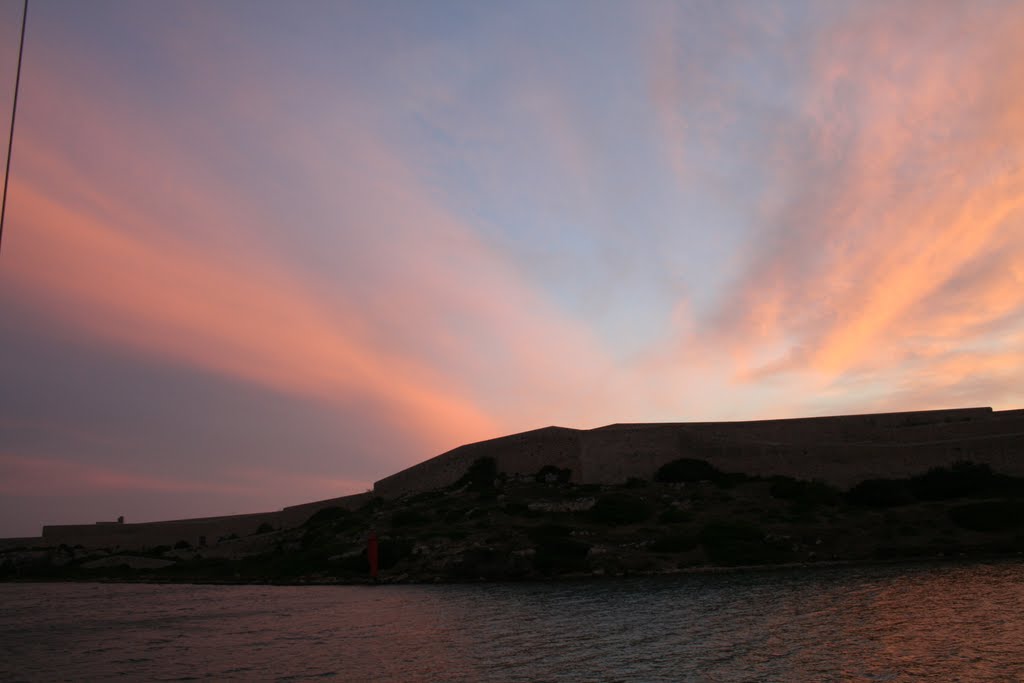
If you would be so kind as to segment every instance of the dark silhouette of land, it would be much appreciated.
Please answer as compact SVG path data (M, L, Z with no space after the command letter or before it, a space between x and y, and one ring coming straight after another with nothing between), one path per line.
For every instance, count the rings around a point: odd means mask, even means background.
M353 511L342 507L322 507L296 528L275 530L267 525L251 535L196 548L186 541L129 553L83 546L8 550L0 556L0 574L4 579L316 583L370 583L367 541L372 533L379 537L379 580L386 582L509 580L659 574L715 568L867 561L1006 556L1024 553L1024 478L998 473L987 465L963 461L908 477L868 479L844 489L823 482L780 476L765 477L722 471L703 459L681 458L665 464L648 480L636 478L620 484L575 484L570 471L549 464L529 476L511 476L499 470L494 459L481 456L450 486L387 500L375 496Z

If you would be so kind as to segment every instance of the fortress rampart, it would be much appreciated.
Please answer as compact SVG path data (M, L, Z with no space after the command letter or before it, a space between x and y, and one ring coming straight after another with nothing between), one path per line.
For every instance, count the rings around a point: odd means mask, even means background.
M458 480L475 460L482 457L494 457L499 471L514 473L533 473L549 463L579 471L582 466L579 430L557 427L548 427L539 429L461 446L436 457L418 464L378 481L374 485L374 494L387 498L446 486Z
M903 477L962 460L987 463L996 470L1024 476L1024 410L994 411L990 408L959 409L737 422L615 424L590 430L550 427L462 446L376 482L375 494L390 498L454 483L478 457L494 457L500 471L510 474L533 474L546 464L570 469L576 483L621 484L631 477L650 479L661 465L682 457L706 460L722 470L763 476L780 475L821 480L844 488L868 478Z
M125 550L136 550L165 545L173 546L181 540L195 547L211 546L229 538L252 536L265 525L275 529L299 526L318 510L329 507L341 507L353 509L363 504L373 496L369 492L286 507L279 511L228 516L139 523L124 523L106 522L87 525L59 525L43 526L42 539L32 539L45 546L78 545Z
M577 483L616 484L634 477L650 479L661 465L682 457L704 459L723 471L765 476L778 475L821 480L844 488L868 478L903 477L962 460L988 464L998 471L1024 477L1024 410L993 411L990 407L960 409L738 422L615 424L589 430L549 427L464 445L377 481L372 492L291 506L275 512L133 524L56 525L43 527L42 539L0 539L0 546L7 547L12 542L37 542L48 547L62 544L130 550L187 542L193 546L212 545L228 537L249 537L266 525L276 529L298 526L320 509L336 506L355 509L375 496L391 498L450 485L458 481L477 458L493 457L500 472L530 476L546 465L569 469Z

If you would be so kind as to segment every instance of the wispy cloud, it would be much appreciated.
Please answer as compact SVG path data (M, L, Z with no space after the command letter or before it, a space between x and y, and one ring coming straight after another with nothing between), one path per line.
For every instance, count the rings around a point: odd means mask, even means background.
M779 373L808 372L828 380L848 373L886 368L901 376L904 363L935 348L958 347L962 352L1000 326L1018 324L1024 298L1019 262L1024 248L1024 171L1024 98L1013 84L1020 79L1024 53L1017 37L1024 24L1024 14L1014 5L952 6L948 12L932 13L907 3L883 7L872 5L845 17L821 34L807 85L799 134L778 141L791 147L777 187L787 199L765 217L765 228L754 243L748 265L716 314L715 339L735 350L739 374L755 382ZM917 366L925 379L935 368ZM989 366L981 363L974 369L984 374Z
M352 401L371 402L397 426L422 434L423 455L504 430L534 426L555 402L593 393L592 369L607 362L587 330L558 312L500 256L433 197L406 160L375 137L366 114L335 95L323 99L321 111L299 124L286 118L280 103L251 111L244 88L237 86L220 114L254 118L265 135L258 144L275 164L232 179L203 163L225 164L234 149L181 151L163 137L159 118L148 124L114 84L103 99L40 68L35 107L44 114L20 145L22 175L15 186L19 221L3 276L9 293L87 339L245 380L272 390L309 396L343 408ZM68 155L66 121L55 121L53 94L78 103L78 126L96 130L94 157L83 163ZM246 193L277 181L280 172L302 180L301 206ZM581 419L594 401L588 397L564 412L567 419ZM179 134L206 135L200 122L179 123ZM524 389L545 397L543 403L522 402L511 395ZM47 122L59 132L45 135Z
M37 39L29 54L0 280L1 334L59 338L44 356L81 353L87 361L182 371L181 393L139 408L158 428L117 429L117 400L102 411L58 410L66 428L27 428L45 400L66 401L60 390L86 380L53 366L51 381L0 426L19 430L0 447L25 458L38 445L43 460L5 461L24 482L40 484L47 468L96 487L197 492L198 466L171 482L143 463L132 465L135 450L160 432L159 453L220 458L210 486L245 501L277 478L300 500L363 484L459 443L553 422L582 427L619 420L762 418L794 414L1019 402L1024 379L1024 10L1012 3L601 4L581 13L573 4L459 10L451 20L423 22L418 10L323 8L323 17L255 5L242 14L220 8L124 7L107 14L39 7ZM177 433L172 407L189 392L230 386L223 400L251 392L261 421L285 404L302 417L281 430L282 442ZM281 443L338 415L333 429L308 437L320 456L279 467ZM89 391L118 393L101 371L91 372ZM134 396L145 394L148 376L133 375ZM244 422L246 407L234 409L231 429Z

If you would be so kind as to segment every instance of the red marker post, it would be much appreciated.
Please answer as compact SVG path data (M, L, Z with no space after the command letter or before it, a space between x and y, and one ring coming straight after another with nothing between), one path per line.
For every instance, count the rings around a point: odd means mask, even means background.
M375 532L371 531L368 540L367 554L371 578L376 582L378 578L378 567L379 563L378 558L378 540Z

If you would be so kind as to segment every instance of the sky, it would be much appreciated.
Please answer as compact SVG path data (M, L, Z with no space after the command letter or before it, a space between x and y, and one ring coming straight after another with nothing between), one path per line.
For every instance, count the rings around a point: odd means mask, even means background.
M32 1L29 16L0 265L0 536L38 535L42 524L151 520L260 511L367 490L375 480L466 442L549 425L589 428L616 422L734 420L973 406L1024 408L1024 4L1013 0L630 2L264 2ZM13 93L21 1L0 0L0 123L7 131Z

